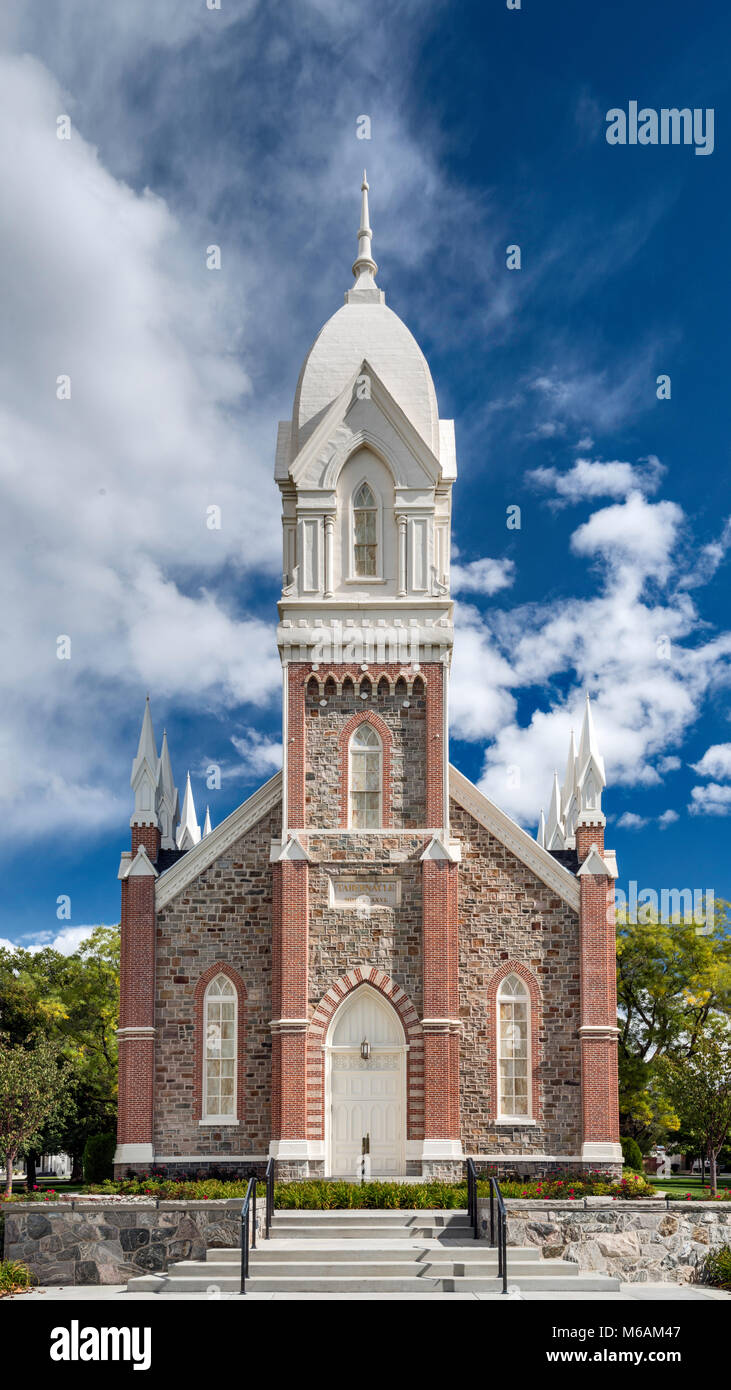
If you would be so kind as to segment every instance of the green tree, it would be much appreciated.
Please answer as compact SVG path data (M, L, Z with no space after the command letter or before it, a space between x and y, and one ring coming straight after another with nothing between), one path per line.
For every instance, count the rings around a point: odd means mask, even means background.
M691 1057L711 1018L731 1012L731 921L728 903L717 902L714 922L709 930L684 921L661 922L656 919L633 923L620 915L617 925L617 975L619 1043L620 1103L623 1131L637 1139L643 1151L678 1128L679 1119L666 1088L660 1083L658 1065L660 1057Z
M712 1192L717 1193L717 1160L731 1130L731 1029L717 1024L697 1039L692 1055L679 1058L663 1057L658 1065L664 1084L684 1127L689 1134L698 1136L708 1159Z
M62 1058L59 1043L41 1037L31 1047L13 1046L7 1037L0 1037L0 1154L6 1166L5 1197L12 1193L12 1171L19 1155L39 1143L45 1126L61 1120L68 1097L71 1064Z
M25 1150L30 1184L33 1180L36 1152L61 1149L72 1154L74 1179L80 1179L83 1148L89 1136L114 1129L116 1117L117 1071L117 1029L119 1001L119 928L98 927L73 955L65 956L49 947L37 952L0 950L0 1026L15 1044L27 1045L29 1037L43 1035L58 1042L66 1059L72 1064L68 1103L64 1110L62 1126L57 1118L40 1133L38 1145Z

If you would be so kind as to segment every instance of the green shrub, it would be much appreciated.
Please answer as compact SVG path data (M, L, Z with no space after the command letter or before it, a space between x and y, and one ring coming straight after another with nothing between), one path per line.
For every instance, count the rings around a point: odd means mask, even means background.
M467 1205L467 1183L428 1182L409 1184L379 1181L356 1182L316 1180L275 1183L275 1207L280 1210L395 1209L464 1209ZM591 1195L607 1195L622 1199L655 1197L655 1190L641 1175L631 1173L619 1180L608 1174L595 1172L586 1174L558 1174L545 1179L532 1179L524 1182L506 1179L499 1182L505 1197L572 1201ZM166 1200L212 1200L230 1198L245 1198L247 1179L213 1179L186 1180L145 1175L116 1182L107 1181L89 1188L93 1192L134 1196L143 1195ZM489 1197L489 1185L482 1174L477 1186L479 1197ZM265 1191L264 1182L258 1181L257 1196L262 1197Z
M641 1173L643 1172L643 1163L642 1154L638 1144L633 1137L627 1136L620 1140L625 1167Z
M115 1134L98 1134L89 1137L85 1144L82 1158L84 1178L85 1183L97 1183L113 1178L113 1163L116 1144Z
M34 1281L33 1277L29 1269L20 1261L0 1260L0 1297L19 1292L29 1287Z
M709 1253L703 1264L700 1277L702 1282L721 1289L731 1290L731 1248L728 1244L718 1249Z

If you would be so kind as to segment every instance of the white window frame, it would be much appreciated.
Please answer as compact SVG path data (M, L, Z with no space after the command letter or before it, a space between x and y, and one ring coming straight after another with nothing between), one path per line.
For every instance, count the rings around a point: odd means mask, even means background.
M204 993L202 1016L203 1037L202 1041L201 1116L200 1125L238 1126L238 1087L239 1051L238 1047L239 1011L238 992L234 983L224 971L219 971L208 984ZM234 1060L233 1077L233 1105L231 1114L212 1114L208 1112L208 1012L209 1002L213 997L219 998L233 999L234 1008L233 1015ZM225 981L231 992L231 994L211 996L212 986L221 979Z
M380 584L385 583L383 569L384 560L383 533L383 505L380 491L371 479L364 475L353 488L350 495L348 524L349 536L349 570L346 582L359 585L366 584ZM376 510L376 574L371 576L360 576L356 574L355 555L355 497L363 484L367 485L374 498Z
M384 807L384 758L385 754L383 738L376 727L369 720L362 720L350 736L348 746L348 828L365 832L383 829ZM379 822L377 826L371 827L356 827L353 823L353 752L367 752L367 749L354 748L354 741L366 726L373 732L378 742L379 762Z
M496 1057L497 1121L504 1124L523 1125L536 1123L533 1111L533 1063L532 1040L532 999L530 990L527 984L515 970L509 970L500 982L496 994ZM503 1097L501 1071L501 1060L515 1060L503 1058L502 1052L501 1021L501 1004L510 1001L526 1003L526 1059L527 1109L524 1115L513 1115L503 1110ZM505 985L512 974L520 981L522 993L507 993Z

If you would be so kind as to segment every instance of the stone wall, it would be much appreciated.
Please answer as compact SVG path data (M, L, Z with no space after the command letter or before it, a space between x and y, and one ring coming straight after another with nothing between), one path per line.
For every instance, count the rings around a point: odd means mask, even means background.
M613 1274L624 1282L691 1283L710 1250L731 1242L731 1203L665 1201L661 1199L625 1202L606 1197L587 1198L578 1201L555 1203L507 1199L509 1246L539 1246L543 1258L562 1258L577 1263L581 1271ZM483 1233L487 1234L489 1223L489 1202L479 1199L478 1208ZM510 1270L510 1254L508 1250L508 1278Z
M40 1284L67 1285L125 1284L131 1276L160 1272L178 1260L204 1260L208 1248L240 1248L242 1198L202 1201L123 1200L108 1204L101 1200L76 1199L72 1202L44 1203L14 1203L5 1207L4 1258L24 1261ZM257 1233L264 1232L265 1205L263 1197L257 1201Z
M455 801L451 801L451 833L461 841L462 858L459 870L459 988L461 1021L460 1064L462 1142L466 1153L529 1153L566 1156L581 1154L581 1063L578 1033L580 996L578 915ZM492 976L509 961L517 961L531 973L540 994L540 1026L536 1040L540 1084L538 1094L539 1122L531 1126L497 1126L494 1068L496 1025L488 993Z
M271 842L281 831L281 809L276 807L158 913L156 947L156 1010L154 1147L161 1160L172 1155L208 1155L224 1161L227 1155L266 1155L271 1134L270 1112L271 1070L272 875L269 860ZM246 990L243 1049L238 1078L244 1101L243 1122L222 1128L199 1125L196 1116L196 1052L194 990L199 979L215 964L228 964L240 977Z
M391 736L390 764L391 824L396 828L409 828L426 825L426 695L421 679L408 687L402 678L394 689L397 668L388 666L389 679L382 679L383 666L374 666L367 674L372 694L367 701L360 698L363 676L358 666L338 665L338 685L349 675L349 683L337 690L333 681L326 686L327 705L321 707L322 690L315 679L305 687L305 823L308 827L333 828L341 824L341 802L342 776L340 734L352 716L373 710L385 724ZM324 666L319 677L327 676Z

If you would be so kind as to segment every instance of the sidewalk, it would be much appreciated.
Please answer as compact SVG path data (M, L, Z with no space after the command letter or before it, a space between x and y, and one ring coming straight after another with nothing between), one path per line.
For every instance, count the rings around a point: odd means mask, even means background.
M567 1302L598 1302L605 1303L658 1301L663 1302L730 1301L731 1294L718 1290L691 1285L634 1283L621 1285L619 1292L603 1293L573 1293L569 1291L517 1292L508 1295L514 1301ZM241 1295L217 1292L212 1284L211 1291L186 1294L126 1293L126 1285L91 1286L46 1286L16 1295L6 1301L63 1301L74 1302L119 1301L125 1303L140 1301L164 1302L173 1301L241 1301ZM426 1301L438 1299L449 1301L503 1301L500 1294L461 1293L429 1293L421 1294L393 1294L386 1298L381 1294L314 1294L250 1293L245 1296L245 1302L264 1301Z

